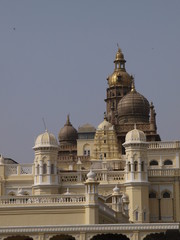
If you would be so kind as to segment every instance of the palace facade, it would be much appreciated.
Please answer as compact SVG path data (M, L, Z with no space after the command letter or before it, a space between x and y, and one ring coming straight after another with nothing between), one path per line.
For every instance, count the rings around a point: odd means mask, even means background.
M134 80L126 71L126 61L119 47L114 60L114 72L107 78L108 86L106 93L106 112L103 120L96 128L88 123L75 130L68 115L65 125L60 129L57 140L55 136L47 130L36 138L33 148L34 152L34 161L29 164L19 164L13 160L0 155L0 240L95 240L101 239L122 240L180 239L180 141L162 142L157 130L155 107L145 97L136 90Z

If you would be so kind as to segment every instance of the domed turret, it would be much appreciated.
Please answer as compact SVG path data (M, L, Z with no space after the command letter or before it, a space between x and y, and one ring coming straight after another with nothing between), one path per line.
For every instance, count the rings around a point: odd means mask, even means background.
M58 136L59 141L61 145L72 145L76 144L76 141L78 137L77 131L72 125L69 118L69 116L68 114L66 123L62 129L61 127L61 129Z
M110 76L109 75L107 79L108 81L109 87L116 86L123 86L130 87L131 85L132 80L130 75L126 72L125 66L126 60L125 61L124 56L120 48L118 46L118 50L116 54L115 61L114 59L115 67L114 71Z
M57 149L58 145L57 141L55 137L52 133L49 133L46 129L45 133L41 134L36 138L35 145L33 148L34 149L41 147L56 147Z
M140 130L136 129L136 125L135 128L127 133L126 136L125 143L129 143L142 142L146 142L146 136L144 132Z
M142 95L135 90L134 84L132 84L132 87L131 92L126 95L122 98L118 104L118 115L119 123L132 123L145 122L149 122L149 118L150 106L148 100Z

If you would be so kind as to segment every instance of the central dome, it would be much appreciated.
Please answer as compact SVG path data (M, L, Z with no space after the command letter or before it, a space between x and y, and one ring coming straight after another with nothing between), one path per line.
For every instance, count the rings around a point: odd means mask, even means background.
M149 122L149 118L150 106L148 100L142 95L135 90L134 86L133 85L131 92L126 95L122 98L118 104L118 115L119 123L132 123L145 122Z

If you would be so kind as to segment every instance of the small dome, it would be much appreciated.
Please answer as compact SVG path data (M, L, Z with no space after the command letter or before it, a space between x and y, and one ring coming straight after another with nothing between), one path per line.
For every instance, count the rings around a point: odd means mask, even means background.
M97 129L98 130L108 130L113 128L112 124L105 119L104 120L102 123L100 123Z
M126 95L119 101L118 106L118 115L119 123L132 123L145 122L149 122L149 118L150 106L148 100L142 95L135 90L133 86L131 92Z
M124 58L124 55L119 47L118 50L116 54L115 61L124 60L125 62Z
M91 168L90 171L87 175L88 180L90 181L94 181L96 176L96 173L93 172Z
M43 147L58 147L58 144L56 139L55 136L47 131L44 133L39 135L36 139L34 149L36 148Z
M61 127L61 129L58 136L59 141L61 145L76 144L76 139L77 141L78 135L77 130L73 127L69 119L69 115L68 114L66 123L62 129Z
M126 136L125 143L129 143L142 142L146 142L146 136L144 132L135 128L135 129L132 130L127 133Z

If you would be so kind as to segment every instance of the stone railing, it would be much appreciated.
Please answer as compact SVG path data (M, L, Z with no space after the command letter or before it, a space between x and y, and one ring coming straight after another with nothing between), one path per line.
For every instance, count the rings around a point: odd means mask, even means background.
M124 181L124 171L117 171L99 170L93 170L96 174L96 180L99 182L119 183ZM88 171L86 171L82 170L84 171L72 172L60 172L59 175L59 182L63 185L69 184L73 184L82 183L86 181Z
M55 204L59 205L63 205L72 204L70 205L77 204L75 205L81 204L86 202L86 199L84 195L77 195L69 194L67 195L55 195L31 196L18 196L4 197L0 197L0 207L7 207L17 205L34 205L55 205Z
M15 175L33 175L33 164L8 164L6 165L5 166L5 174L6 176Z
M167 176L169 177L180 176L180 169L149 169L148 172L148 177L155 177L155 176L159 177L163 176L161 177L167 177Z
M157 142L149 142L148 150L149 149L154 149L152 150L157 149L168 149L166 148L170 149L173 149L180 148L180 141L163 142L158 141L160 142L155 141Z

